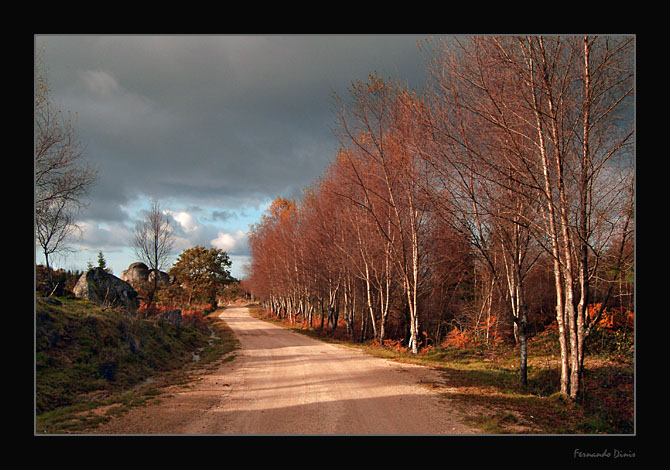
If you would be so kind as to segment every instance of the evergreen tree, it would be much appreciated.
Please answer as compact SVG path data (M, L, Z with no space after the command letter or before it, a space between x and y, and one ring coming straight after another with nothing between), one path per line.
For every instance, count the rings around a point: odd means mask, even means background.
M111 269L107 267L106 261L102 252L100 251L98 254L98 265L97 267L101 268L106 271L106 272L111 273Z

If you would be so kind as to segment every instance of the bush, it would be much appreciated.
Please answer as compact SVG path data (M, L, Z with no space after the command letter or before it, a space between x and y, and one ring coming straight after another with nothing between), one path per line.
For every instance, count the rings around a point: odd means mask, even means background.
M460 330L455 326L446 336L441 345L446 348L466 348L472 345L474 341L473 337L465 330Z

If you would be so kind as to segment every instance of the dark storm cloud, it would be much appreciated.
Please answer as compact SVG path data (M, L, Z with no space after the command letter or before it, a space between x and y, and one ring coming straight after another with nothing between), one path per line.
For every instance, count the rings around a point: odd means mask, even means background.
M277 195L294 196L319 176L333 157L338 143L332 133L335 122L332 93L345 94L348 85L374 71L386 77L398 78L413 86L421 83L422 61L415 41L422 37L400 36L211 36L113 37L53 36L46 41L46 56L53 93L64 108L77 112L80 135L86 146L86 157L99 168L101 180L91 195L89 217L121 221L125 215L119 208L139 196L184 198L184 204L215 204L223 210L258 204Z

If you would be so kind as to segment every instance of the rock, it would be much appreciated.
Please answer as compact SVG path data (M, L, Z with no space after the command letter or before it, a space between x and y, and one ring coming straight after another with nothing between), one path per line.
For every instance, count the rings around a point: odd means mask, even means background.
M131 284L139 282L143 282L147 280L149 275L149 269L145 264L140 262L136 262L131 264L128 269L123 271L120 276L121 280L122 280Z
M175 281L175 277L168 274L162 271L154 270L150 270L147 278L148 282L153 283L156 275L158 279L158 284L166 286L173 284Z
M165 286L171 285L175 282L175 278L164 272L148 268L144 263L137 262L131 264L128 268L121 273L121 279L135 286L136 286L140 283L147 282L153 283L156 276L158 276L158 284Z
M73 290L76 297L89 300L100 306L121 306L130 311L135 312L139 306L139 298L137 293L133 287L127 282L107 272L101 268L97 267L91 269L82 275L75 286Z

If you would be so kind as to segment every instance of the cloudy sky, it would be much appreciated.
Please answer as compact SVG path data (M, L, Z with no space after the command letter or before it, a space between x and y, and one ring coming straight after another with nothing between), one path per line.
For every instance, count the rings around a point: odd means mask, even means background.
M83 269L89 261L95 265L100 250L117 276L135 260L130 245L133 227L153 197L170 216L176 235L175 258L185 249L199 245L227 250L233 262L232 274L240 279L249 253L246 237L250 224L257 222L271 201L278 196L295 197L318 176L333 159L337 148L333 93L344 97L353 80L365 80L371 71L418 88L423 84L423 59L416 42L429 36L392 35L328 36L324 35L172 36L35 36L35 48L45 47L44 57L54 100L62 109L77 113L79 136L84 146L86 159L99 170L99 180L88 196L88 207L80 214L82 235L70 244L76 251L54 260L57 267ZM37 250L37 262L43 259Z

